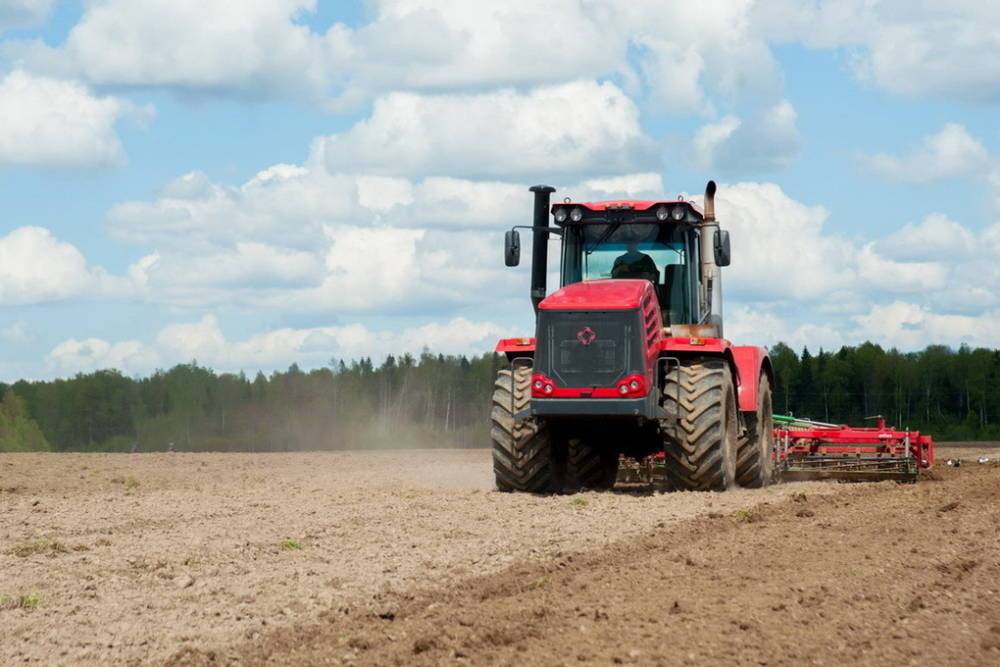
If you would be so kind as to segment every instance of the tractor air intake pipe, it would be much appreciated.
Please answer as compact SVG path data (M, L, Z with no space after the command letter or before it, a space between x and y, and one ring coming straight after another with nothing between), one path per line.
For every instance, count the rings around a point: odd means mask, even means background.
M722 306L721 272L715 262L715 244L719 226L715 216L715 196L717 188L716 183L710 179L706 186L703 205L703 221L700 227L700 245L702 280L702 322L713 326L717 337L723 337Z
M540 302L546 297L548 241L549 233L544 229L549 227L550 207L550 196L556 189L546 185L537 185L528 189L534 193L533 224L534 229L533 238L530 297L536 313Z

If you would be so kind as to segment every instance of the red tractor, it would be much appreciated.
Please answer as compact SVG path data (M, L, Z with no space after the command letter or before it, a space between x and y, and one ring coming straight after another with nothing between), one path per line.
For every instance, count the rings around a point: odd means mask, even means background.
M638 460L662 459L665 481L671 489L724 490L734 486L758 487L771 483L775 472L771 395L773 371L765 348L734 345L723 337L721 268L730 264L729 234L720 229L714 213L715 182L707 183L703 211L690 201L646 201L622 200L580 203L567 199L550 207L551 186L534 186L534 225L513 227L505 237L506 266L517 266L520 260L519 227L533 230L531 297L536 314L536 336L500 340L495 350L507 356L511 367L499 371L492 400L491 434L496 485L501 490L539 493L611 488L616 482L620 457ZM561 236L561 289L546 295L548 242L551 235Z

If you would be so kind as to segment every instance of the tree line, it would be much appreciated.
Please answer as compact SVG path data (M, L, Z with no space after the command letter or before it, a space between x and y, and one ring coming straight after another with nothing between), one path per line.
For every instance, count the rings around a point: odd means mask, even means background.
M294 365L286 371L263 375L216 373L195 363L179 365L143 378L130 378L115 370L104 370L64 379L0 384L0 451L127 451L134 447L141 451L263 451L445 446L474 447L488 445L490 397L496 372L507 365L504 357L489 353L475 358L427 354L390 356L377 367L368 357L348 363L341 361L307 372ZM828 422L862 424L867 417L881 414L897 426L929 432L939 440L1000 439L1000 350L932 346L920 352L904 353L867 343L833 352L799 353L780 343L770 351L775 370L774 410Z

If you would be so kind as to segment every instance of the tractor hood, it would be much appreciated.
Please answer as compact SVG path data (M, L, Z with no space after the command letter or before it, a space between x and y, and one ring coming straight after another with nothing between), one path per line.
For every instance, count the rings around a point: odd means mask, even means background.
M556 291L540 302L539 310L632 310L640 308L644 301L648 304L647 297L655 300L655 292L651 282L643 279L603 279L570 284Z

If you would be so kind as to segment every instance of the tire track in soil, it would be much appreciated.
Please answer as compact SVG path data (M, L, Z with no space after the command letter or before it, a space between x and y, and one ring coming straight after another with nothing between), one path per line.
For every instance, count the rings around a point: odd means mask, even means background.
M884 483L827 496L796 495L786 502L759 505L747 511L676 523L644 538L621 541L599 550L547 562L521 562L497 574L459 581L448 590L390 594L367 606L327 610L317 623L300 624L217 650L186 650L173 655L169 664L348 664L369 665L505 664L516 665L591 664L744 664L763 665L838 664L1000 665L1000 466L940 470L932 479L910 487Z

